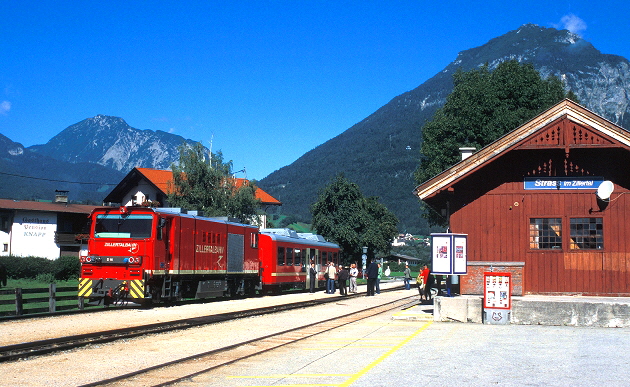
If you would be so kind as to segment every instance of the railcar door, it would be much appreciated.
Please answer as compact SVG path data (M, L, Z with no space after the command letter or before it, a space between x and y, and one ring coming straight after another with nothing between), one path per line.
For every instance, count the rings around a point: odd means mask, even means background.
M227 264L227 269L228 273L243 273L244 248L244 234L233 234L228 234Z

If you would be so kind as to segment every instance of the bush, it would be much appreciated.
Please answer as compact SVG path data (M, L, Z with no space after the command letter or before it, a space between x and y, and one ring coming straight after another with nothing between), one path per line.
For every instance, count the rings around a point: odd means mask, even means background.
M7 277L14 279L46 279L43 281L52 283L56 280L66 280L78 278L80 273L80 265L78 257L65 256L52 260L40 257L26 257L2 256L0 259L0 265L4 265L7 271Z
M68 256L63 256L58 259L54 261L54 278L61 281L65 281L78 278L80 275L80 263L78 257Z
M42 274L38 274L35 279L39 282L46 283L54 283L55 281L55 279L52 273L40 273Z

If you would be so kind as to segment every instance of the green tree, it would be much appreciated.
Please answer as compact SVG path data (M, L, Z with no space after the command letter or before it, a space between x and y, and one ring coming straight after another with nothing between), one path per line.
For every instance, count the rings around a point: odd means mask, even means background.
M173 174L173 183L169 186L168 200L172 206L198 210L202 210L206 216L226 216L235 218L242 222L248 223L254 220L260 206L260 202L255 196L256 187L254 182L239 185L232 175L232 161L224 162L222 152L209 155L200 142L191 147L183 144L179 147L180 157L178 166L174 163L171 167Z
M392 242L397 233L396 225L398 221L392 213L374 197L364 197L357 184L348 181L342 174L338 174L319 194L318 200L310 206L313 219L313 228L327 239L336 243L340 246L343 263L349 263L353 256L355 260L361 255L363 245L367 247L372 258L376 252L389 253Z
M494 71L490 71L487 65L467 72L457 71L454 75L454 88L443 107L437 110L432 120L424 125L422 129L421 162L415 173L416 183L421 184L452 166L460 160L459 147L473 147L480 149L507 133L515 129L537 115L565 98L570 98L577 102L575 96L571 91L565 92L561 81L553 76L543 80L532 64L522 64L515 60L500 63ZM444 225L446 220L434 212L425 209L425 216L432 225Z

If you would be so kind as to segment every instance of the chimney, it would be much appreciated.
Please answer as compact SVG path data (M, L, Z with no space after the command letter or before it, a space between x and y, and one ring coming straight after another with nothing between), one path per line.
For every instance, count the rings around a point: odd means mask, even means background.
M57 203L63 203L67 204L68 202L68 195L69 191L59 190L55 190L55 198L54 202Z
M461 154L461 160L464 160L472 155L476 150L476 148L474 147L460 147L459 150Z

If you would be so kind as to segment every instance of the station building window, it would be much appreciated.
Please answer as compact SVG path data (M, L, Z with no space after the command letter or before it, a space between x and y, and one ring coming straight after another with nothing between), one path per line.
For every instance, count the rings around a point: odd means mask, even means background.
M603 222L602 218L570 218L564 220L569 222L569 239L568 248L571 250L594 250L603 249ZM563 218L530 218L529 231L529 245L531 250L548 249L562 249L562 234Z
M530 249L562 249L562 222L561 218L531 218L529 226L529 241Z
M579 249L603 249L603 225L602 218L570 218L570 249L574 250Z

